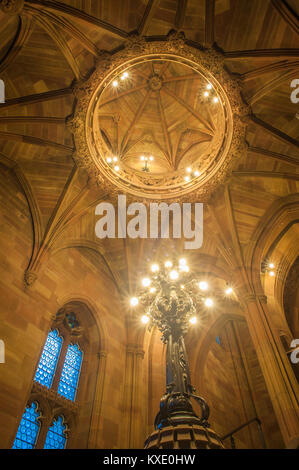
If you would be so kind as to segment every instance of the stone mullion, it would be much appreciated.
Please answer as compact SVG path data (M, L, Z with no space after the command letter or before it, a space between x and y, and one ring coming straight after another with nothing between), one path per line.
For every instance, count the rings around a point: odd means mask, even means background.
M37 441L35 449L43 449L44 447L45 442L48 430L51 424L52 418L52 416L46 416L41 418L41 426Z
M64 336L64 338L61 349L55 374L51 389L57 392L61 375L67 351L70 341L70 335L71 334L67 333Z

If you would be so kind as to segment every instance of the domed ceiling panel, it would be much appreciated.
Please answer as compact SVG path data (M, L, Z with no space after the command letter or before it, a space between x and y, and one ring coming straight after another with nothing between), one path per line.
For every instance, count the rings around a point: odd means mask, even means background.
M74 133L77 146L76 160L79 165L87 167L101 185L110 183L120 190L142 197L154 198L176 198L196 190L196 197L206 198L229 173L232 162L240 153L245 144L245 127L242 121L248 111L241 99L236 83L224 69L222 55L213 50L199 51L186 45L183 36L169 35L166 41L147 42L137 36L131 37L124 49L109 57L105 54L97 69L88 81L75 89L79 101L75 115L70 121L70 128Z

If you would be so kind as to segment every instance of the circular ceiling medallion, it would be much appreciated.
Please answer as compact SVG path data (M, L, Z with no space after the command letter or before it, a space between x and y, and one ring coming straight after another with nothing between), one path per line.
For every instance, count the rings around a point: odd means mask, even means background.
M206 201L212 192L230 173L234 161L245 148L245 129L244 118L248 113L248 109L241 99L237 81L225 70L223 56L214 50L196 49L187 45L182 34L170 33L164 41L147 41L142 37L134 36L129 38L123 49L112 55L103 53L92 76L85 83L74 86L74 92L78 98L74 115L69 122L76 141L75 159L78 165L85 167L108 192L123 192L145 199L168 199L177 200L188 194L188 200Z

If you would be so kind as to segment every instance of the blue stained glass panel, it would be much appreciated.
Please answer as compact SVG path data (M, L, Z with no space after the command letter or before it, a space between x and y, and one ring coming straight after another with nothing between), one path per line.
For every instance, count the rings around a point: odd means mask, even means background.
M68 348L60 380L58 389L58 393L68 399L74 401L77 387L79 379L80 371L82 360L83 355L78 346L70 344Z
M65 448L66 440L65 432L66 428L66 425L64 425L62 416L58 416L57 418L53 420L52 426L49 429L46 438L44 449L63 449Z
M47 387L50 388L52 384L61 348L62 343L62 339L59 335L57 330L53 330L55 331L50 331L45 344L38 366L37 371L34 380Z
M14 443L12 449L34 449L36 442L40 426L38 419L40 414L37 410L38 406L36 402L32 402L31 406L27 406L24 413L18 429Z

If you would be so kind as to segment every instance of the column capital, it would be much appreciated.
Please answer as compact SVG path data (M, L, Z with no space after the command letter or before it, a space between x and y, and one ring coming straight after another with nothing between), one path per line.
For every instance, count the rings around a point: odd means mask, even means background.
M98 358L101 359L103 358L107 358L108 352L104 350L100 350L98 353Z
M243 296L245 297L243 297L246 303L257 302L259 301L260 302L264 304L267 304L267 296L264 294L262 294L248 293Z

